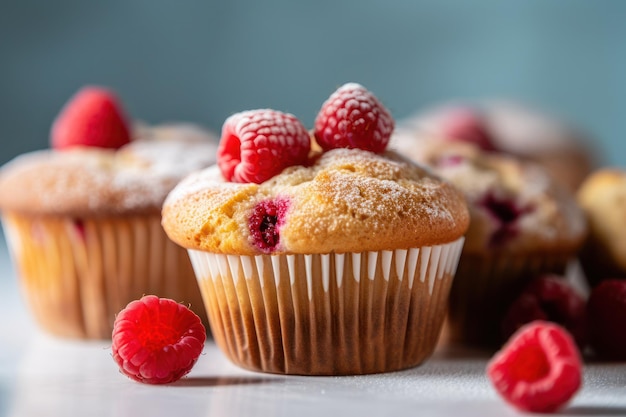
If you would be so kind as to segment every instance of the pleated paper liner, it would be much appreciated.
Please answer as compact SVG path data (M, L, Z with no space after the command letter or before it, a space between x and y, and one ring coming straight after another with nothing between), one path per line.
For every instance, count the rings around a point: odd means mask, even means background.
M3 213L3 224L7 242L24 297L37 322L46 331L60 337L90 339L110 339L116 314L130 302L146 294L154 294L188 304L207 323L206 314L196 279L187 252L170 241L162 229L159 215L145 215L86 219L78 221L70 218L41 216L34 217L11 213Z
M376 373L404 369L417 365L430 356L436 344L445 314L449 291L463 243L462 238L452 243L418 249L338 254L234 256L190 250L190 257L198 278L215 340L224 353L236 364L247 369L272 373L310 375L343 375Z
M450 295L449 308L442 344L464 345L491 349L498 348L502 343L501 321L508 308L530 281L539 274L544 273L563 274L571 257L571 253L492 254L486 255L476 255L463 253L461 257Z

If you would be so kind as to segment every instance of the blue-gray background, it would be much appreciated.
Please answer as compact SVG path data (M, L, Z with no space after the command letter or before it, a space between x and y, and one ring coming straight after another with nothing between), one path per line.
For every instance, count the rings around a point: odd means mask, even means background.
M626 122L626 1L593 0L457 1L375 0L347 1L243 0L217 1L113 0L96 2L83 0L15 1L0 0L0 163L24 151L47 147L49 125L65 101L84 84L100 84L116 89L131 117L155 123L176 120L195 121L218 132L228 114L245 109L269 107L294 113L310 128L321 103L340 83L358 81L376 93L399 119L425 107L451 99L512 98L540 106L574 122L590 133L605 151L607 163L626 166L626 146L622 145Z

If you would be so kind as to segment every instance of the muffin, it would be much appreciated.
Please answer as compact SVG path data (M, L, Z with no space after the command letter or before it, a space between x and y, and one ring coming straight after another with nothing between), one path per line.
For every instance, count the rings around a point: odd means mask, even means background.
M119 104L112 93L103 89L90 87L80 91L57 119L52 148L23 154L0 168L0 207L4 232L25 299L37 322L45 331L60 337L90 339L110 339L115 315L131 301L145 294L154 294L190 304L193 310L207 320L198 286L186 252L168 240L160 225L160 209L167 194L187 173L214 163L217 144L210 134L188 125L144 126L133 133L122 118ZM82 136L86 145L78 143Z
M487 150L496 151L538 163L563 186L574 192L582 182L599 164L601 158L600 151L580 129L548 113L513 101L493 100L480 103L453 103L420 113L408 119L402 124L401 129L407 132L426 132L433 136L446 136L459 140L472 142Z
M317 118L315 134L320 150L257 181L239 181L229 161L248 158L234 144L246 150L266 132L287 137L268 140L275 147L311 149L309 135L296 117L269 110L250 111L234 115L224 123L217 165L190 175L171 192L163 207L163 226L170 239L188 249L199 282L216 343L235 364L251 370L282 374L325 375L369 374L417 366L433 352L443 322L449 292L469 218L463 197L453 186L398 155L384 150L389 139L379 136L388 120L377 123L378 113L355 117L344 124L341 111L354 95L356 106L363 109L381 106L362 86L348 84L333 94L320 113L339 114L331 126L344 125L344 132L353 132L349 144ZM266 165L264 161L246 162L249 173ZM367 117L374 126L355 133ZM378 148L377 153L355 147ZM253 157L262 159L264 147ZM372 133L371 141L361 136ZM327 110L334 99L336 106Z
M577 195L578 201L587 216L589 227L589 234L580 255L580 261L586 278L591 287L595 287L603 280L613 278L626 279L626 234L626 172L620 168L603 168L590 175L582 185Z
M439 175L448 180L462 191L466 197L471 219L457 273L451 291L446 332L447 342L495 348L502 341L500 327L505 311L531 279L542 273L562 274L569 262L575 258L586 233L586 221L572 194L556 183L539 165L499 153L487 152L472 144L424 138L416 139L397 136L392 139L391 146L403 154L430 167Z

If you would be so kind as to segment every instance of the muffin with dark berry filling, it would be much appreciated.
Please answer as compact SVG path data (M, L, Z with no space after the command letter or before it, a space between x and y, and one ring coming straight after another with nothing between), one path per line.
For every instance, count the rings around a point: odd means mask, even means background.
M508 307L532 278L543 273L563 273L569 261L575 258L586 235L586 221L572 194L560 186L539 166L502 154L485 151L471 144L423 137L417 140L407 137L394 136L392 146L400 152L429 167L460 189L467 199L471 220L459 266L450 296L447 337L452 342L495 347L500 341L500 323Z
M395 153L385 150L394 121L374 96L358 84L347 84L334 93L323 107L316 122L315 135L320 151L311 152L311 136L294 116L271 110L248 111L231 116L224 124L217 165L190 175L171 192L163 206L163 226L172 240L188 249L198 278L216 343L234 363L249 369L275 373L314 375L339 375L383 372L412 367L424 361L433 351L443 323L450 287L470 217L462 195L455 187Z

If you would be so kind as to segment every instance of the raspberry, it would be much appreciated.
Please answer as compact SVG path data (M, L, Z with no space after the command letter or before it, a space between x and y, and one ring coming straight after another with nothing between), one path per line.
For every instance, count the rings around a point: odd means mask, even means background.
M244 183L251 182L259 184L278 174L286 167L303 164L307 162L311 144L309 133L299 120L293 115L269 109L262 109L242 112L230 116L223 125L221 139L217 152L218 164L223 176L229 181Z
M590 343L595 352L600 358L614 360L626 360L626 280L609 279L602 282L592 290L587 307L589 325Z
M77 146L85 146L118 149L131 141L129 129L124 113L114 94L109 90L99 87L85 87L75 94L62 110L54 122L51 131L51 144L53 148L60 150Z
M504 399L520 410L535 412L554 412L571 399L581 386L582 376L582 364L579 352L573 340L567 331L557 324L541 321L535 321L520 328L507 343L489 362L487 368L487 375L497 391Z
M394 128L394 120L389 112L372 93L359 84L353 83L348 83L339 88L326 100L316 118L314 133L316 140L323 150L338 148L357 148L378 153L384 152Z
M77 218L72 220L72 223L74 227L74 229L78 237L79 236L83 241L85 238L86 232L85 227L84 220Z
M531 211L531 207L521 207L514 201L508 198L496 196L494 193L487 193L477 204L485 209L490 216L496 223L497 227L490 239L490 246L497 247L507 242L518 234L517 221L521 216Z
M278 198L280 199L263 201L255 206L249 220L249 228L253 243L256 247L265 252L270 252L276 249L280 242L279 228L284 222L284 217L289 205L289 200Z
M443 119L441 126L441 133L446 139L471 143L487 151L495 151L496 148L492 140L491 135L488 131L484 121L480 114L469 108L460 107L448 110Z
M544 320L554 322L566 328L573 336L579 348L584 349L587 339L586 303L583 297L562 278L555 275L545 275L536 278L530 282L524 290L509 308L502 321L502 331L505 341L521 326L536 320Z
M188 373L196 362L203 349L206 337L206 331L198 316L185 306L172 300L148 295L130 303L117 315L112 335L112 346L113 358L120 368L121 372L135 381L152 384L166 384L176 381Z

